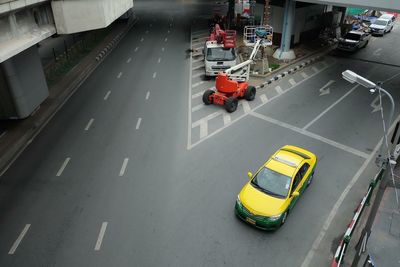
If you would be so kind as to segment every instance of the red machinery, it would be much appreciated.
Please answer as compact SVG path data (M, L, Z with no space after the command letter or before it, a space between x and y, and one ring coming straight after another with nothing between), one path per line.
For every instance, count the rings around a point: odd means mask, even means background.
M226 49L231 48L235 48L236 46L236 31L234 30L225 30L225 31L220 28L219 24L215 24L213 31L210 34L208 41L216 41L218 45L219 44L223 44L223 47Z
M217 75L216 80L215 90L210 89L205 91L203 95L203 101L205 105L215 104L224 106L226 110L230 113L234 112L237 108L238 104L238 99L244 98L248 101L254 100L256 93L256 89L254 86L250 86L247 82L249 78L250 67L261 44L261 40L258 40L255 45L249 59L246 61L239 64L228 69L224 72L221 72ZM233 74L238 71L243 69L243 72L239 74Z

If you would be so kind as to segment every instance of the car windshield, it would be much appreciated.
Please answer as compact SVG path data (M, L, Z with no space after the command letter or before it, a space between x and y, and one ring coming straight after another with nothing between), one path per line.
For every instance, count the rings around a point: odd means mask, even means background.
M387 21L385 20L379 20L379 19L375 21L374 24L377 25L385 26L387 23Z
M282 174L265 167L252 179L251 184L258 189L270 195L275 196L281 198L285 198L288 194L290 187L291 181L291 177Z
M215 48L208 48L207 51L207 58L206 56L207 61L232 61L236 59L235 50L234 48L226 49L225 49L221 47L217 47Z
M354 40L356 41L360 40L360 35L352 33L348 33L343 37L346 39Z

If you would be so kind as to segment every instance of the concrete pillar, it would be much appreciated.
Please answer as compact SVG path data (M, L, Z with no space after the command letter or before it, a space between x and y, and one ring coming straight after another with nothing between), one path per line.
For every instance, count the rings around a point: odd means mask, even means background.
M282 28L282 35L281 44L280 48L277 49L273 55L273 57L278 59L285 60L290 60L295 59L295 55L294 51L290 49L291 40L292 32L293 32L296 6L296 1L294 0L286 0L285 6L284 9L284 20Z

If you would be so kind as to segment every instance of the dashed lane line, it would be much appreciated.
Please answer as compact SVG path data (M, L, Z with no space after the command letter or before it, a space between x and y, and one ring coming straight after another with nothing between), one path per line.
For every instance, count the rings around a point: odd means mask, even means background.
M145 41L144 40L143 36L140 41L141 42Z
M148 100L150 95L150 91L149 90L146 94L146 98L144 99Z
M8 253L8 254L13 255L20 244L24 237L28 231L31 225L32 224L26 224L22 231L10 249Z
M106 100L108 99L111 93L111 91L108 91L105 95L103 99Z
M94 122L94 118L91 118L87 124L85 128L85 131L88 131L93 123Z
M130 63L132 59L133 58L128 58L128 61L127 59L126 63Z
M164 42L167 42L168 40L168 38L166 38L165 37Z
M136 126L136 130L138 130L140 127L140 123L141 125L142 118L138 118Z
M129 158L125 158L122 164L119 174L120 177L124 175L129 161Z
M311 138L315 139L347 152L363 158L365 159L369 157L370 155L358 150L339 143L329 139L313 133L302 129L292 125L286 123L263 115L255 112L254 111L249 114L251 115L258 118L268 122L299 133Z
M163 51L164 53L165 49L164 46L163 48L162 46L161 51Z
M321 113L301 129L306 130L313 124L323 116L330 110L340 102L357 88L360 85L356 85L352 88L336 101Z
M145 34L148 34L149 32L149 30L147 30L146 29Z
M264 102L264 104L268 102L268 99L266 95L264 94L262 94L261 93L260 98L262 102L263 104Z
M192 88L198 87L199 86L205 82L203 81L199 81L201 82L194 83L192 86Z
M117 79L121 78L122 74L122 72L121 72L117 75Z
M5 130L4 132L0 134L0 138L4 137L5 136L7 132Z
M67 157L64 161L62 165L56 175L57 177L61 176L64 170L68 164L71 158L69 157Z
M158 63L162 62L161 61L161 57L159 58L158 59Z
M140 47L136 47L134 51L137 52L139 48Z
M99 251L101 247L105 233L107 228L108 222L103 222L98 236L97 242L96 242L94 250L97 251Z
M157 72L154 72L153 75L153 79L155 79L157 74Z

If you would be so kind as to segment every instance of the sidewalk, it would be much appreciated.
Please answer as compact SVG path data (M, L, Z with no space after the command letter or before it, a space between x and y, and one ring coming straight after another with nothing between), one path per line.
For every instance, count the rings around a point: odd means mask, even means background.
M53 86L49 88L49 97L27 118L23 120L17 120L1 121L0 130L0 177L24 149L28 146L55 114L80 86L101 63L102 59L107 55L130 29L136 21L130 20L125 23L120 22L116 22L111 25L110 33L90 52L57 83Z

